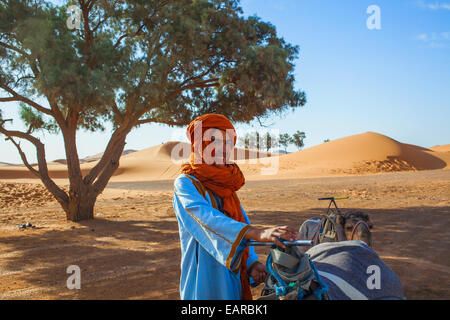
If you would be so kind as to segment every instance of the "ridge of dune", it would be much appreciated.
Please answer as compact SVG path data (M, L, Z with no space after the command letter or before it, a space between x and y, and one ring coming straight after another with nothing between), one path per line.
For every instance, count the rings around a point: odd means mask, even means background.
M111 180L117 181L121 180L126 181L135 180L139 181L153 179L171 179L180 174L180 164L189 159L191 151L191 143L175 141L170 141L159 145L155 146L132 153L121 158L119 167ZM268 157L271 153L240 148L235 148L233 160L242 160L261 157Z
M90 156L88 156L82 159L80 159L80 163L90 162L94 162L100 160L102 157L104 153L105 152L103 152ZM122 156L132 153L136 152L138 150L129 149L128 150L124 150L122 153ZM67 163L66 159L58 159L60 160L55 160L55 162L59 162L65 164Z
M413 145L402 143L384 135L373 132L367 132L350 136L334 140L284 156L280 158L280 170L305 169L316 170L320 169L321 172L333 173L356 174L422 170L449 168L450 161L450 157L441 152L436 152L428 149Z
M154 146L138 151L132 153L132 154L124 156L120 159L125 159L144 158L146 159L153 158L157 160L162 160L162 161L175 159L178 160L184 160L189 159L191 150L191 144L189 143L177 141L171 141ZM245 149L241 148L235 148L234 160L238 160L261 157L266 157L272 155L267 152Z
M450 152L445 151L447 146L437 146L429 149L409 144L403 143L381 134L373 132L367 132L337 139L296 152L282 155L273 155L269 153L239 148L235 148L234 160L238 163L245 175L252 179L261 176L261 168L266 168L275 164L277 170L275 174L268 175L260 178L265 179L286 177L297 178L312 176L323 176L339 174L362 174L407 171L442 169L450 169ZM144 181L166 179L174 179L180 172L180 164L188 159L190 155L190 144L185 142L171 141L142 150L131 152L121 157L119 166L110 181ZM0 179L37 179L25 166L4 164L0 163ZM67 167L59 161L49 162L49 173L52 178L67 179ZM86 174L97 161L81 163L82 173ZM249 159L256 159L256 161L245 161ZM264 157L265 161L257 160Z
M447 145L437 145L433 147L430 148L430 150L440 152L450 152L450 144L445 144Z

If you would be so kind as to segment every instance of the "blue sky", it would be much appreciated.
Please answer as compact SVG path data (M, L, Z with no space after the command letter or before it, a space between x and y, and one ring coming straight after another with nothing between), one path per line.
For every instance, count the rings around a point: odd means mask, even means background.
M305 91L309 101L304 107L270 119L271 127L291 134L298 130L306 132L305 148L322 143L324 139L333 139L369 131L381 133L402 142L428 147L450 143L450 0L432 1L400 0L241 0L245 15L256 15L276 26L279 35L289 42L300 46L300 54L296 64L296 87ZM176 129L161 125L147 125L131 132L127 140L126 149L143 149L166 141L183 138L184 129ZM78 132L78 145L80 156L84 157L103 151L109 138L109 132L97 133ZM61 137L47 134L42 138L46 143L47 160L65 157ZM11 144L0 138L0 161L15 163L21 162L16 150ZM380 7L381 30L368 30L366 23L370 15L366 11L371 4ZM14 103L1 105L5 117L17 118ZM23 142L31 161L35 161L34 149ZM248 126L237 125L241 130L247 130ZM254 129L260 128L255 121Z

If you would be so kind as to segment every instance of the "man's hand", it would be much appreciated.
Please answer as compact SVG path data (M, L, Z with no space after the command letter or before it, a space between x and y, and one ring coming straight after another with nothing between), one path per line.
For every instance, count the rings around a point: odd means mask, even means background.
M249 273L249 277L250 275L257 284L258 284L265 281L267 274L265 266L262 263L258 262L252 266L252 267Z
M245 236L246 239L251 239L256 241L265 242L273 242L282 248L285 248L285 245L277 239L280 238L289 241L295 241L297 236L297 231L291 227L285 226L279 226L281 227L269 228L262 228L250 227Z

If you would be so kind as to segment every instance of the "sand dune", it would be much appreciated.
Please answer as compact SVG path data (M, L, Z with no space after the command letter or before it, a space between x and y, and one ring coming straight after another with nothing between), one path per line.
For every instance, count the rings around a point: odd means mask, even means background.
M402 143L381 134L370 132L364 133L338 139L287 155L280 157L280 171L291 171L325 173L357 174L419 170L448 169L450 162L450 155L413 145Z
M446 144L448 145L438 145L430 148L430 150L441 152L450 152L450 144Z
M120 161L120 166L113 176L111 181L142 181L164 179L173 179L179 174L180 164L188 159L190 155L190 143L172 141L166 143L138 151L132 150L125 150ZM0 166L0 179L37 179L25 166L4 164L6 166ZM49 173L52 178L57 179L67 179L66 159L59 159L48 163ZM233 159L237 160L266 157L271 155L269 153L239 148L235 148L235 153ZM84 158L81 162L82 173L87 174L91 168L95 165L102 155L102 152L93 156Z
M122 157L119 168L114 175L112 181L142 181L154 179L172 179L177 177L180 173L180 164L190 158L191 147L189 143L171 141L166 143L136 152ZM262 152L239 148L235 148L233 160L243 160L270 156L270 153Z
M102 151L101 153L95 154L96 155L86 157L80 160L80 162L92 162L99 161L102 157L104 153ZM122 156L130 154L135 152L138 150L127 149L129 150L125 150L122 152ZM64 158L63 162L66 163L66 161Z
M0 162L0 166L10 166L11 164L3 162Z
M248 179L301 178L301 177L355 174L360 174L407 171L442 169L450 169L450 152L446 151L450 145L433 147L429 149L400 142L381 134L372 132L367 132L338 139L293 153L276 156L268 153L236 148L234 158L240 165ZM181 163L187 160L190 154L190 144L172 141L142 150L129 153L123 156L120 161L120 166L113 176L111 181L143 181L175 178L179 173ZM0 179L21 179L36 178L23 166L14 166L2 165L0 169ZM48 164L51 177L63 179L67 178L67 169L63 161L54 161ZM276 165L278 169L275 175L261 175L261 169ZM84 175L95 165L96 161L80 164ZM86 159L98 159L100 154ZM248 159L259 159L250 161Z

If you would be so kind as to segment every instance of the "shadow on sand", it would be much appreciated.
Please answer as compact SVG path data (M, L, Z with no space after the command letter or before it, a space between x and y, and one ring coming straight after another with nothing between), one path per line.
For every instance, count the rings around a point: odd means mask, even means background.
M180 252L177 221L168 216L166 220L156 221L147 220L115 221L100 219L81 223L73 229L55 230L44 229L31 231L25 238L21 233L0 237L0 246L5 249L0 254L0 283L7 280L7 286L1 285L0 297L4 299L24 298L85 299L179 299ZM414 207L391 210L360 209L369 214L374 226L374 248L380 256L399 276L403 283L405 296L409 299L448 299L450 295L450 257L448 253L450 246L450 207ZM247 211L252 224L263 225L289 225L297 229L305 219L325 213L322 207L300 211ZM67 277L71 276L65 272L68 265L78 265L81 269L81 290L69 290L66 286ZM264 261L267 250L259 247L260 260ZM347 208L344 210L355 210L360 208Z
M33 230L25 237L20 234L9 237L0 237L0 245L5 249L0 254L0 281L8 279L9 288L1 286L0 296L5 299L23 298L44 299L50 298L61 299L179 299L178 287L180 255L177 221L113 221L98 219L93 221L83 222L73 229L61 230ZM69 265L78 265L81 270L81 290L68 290L66 283L69 276L65 271Z

